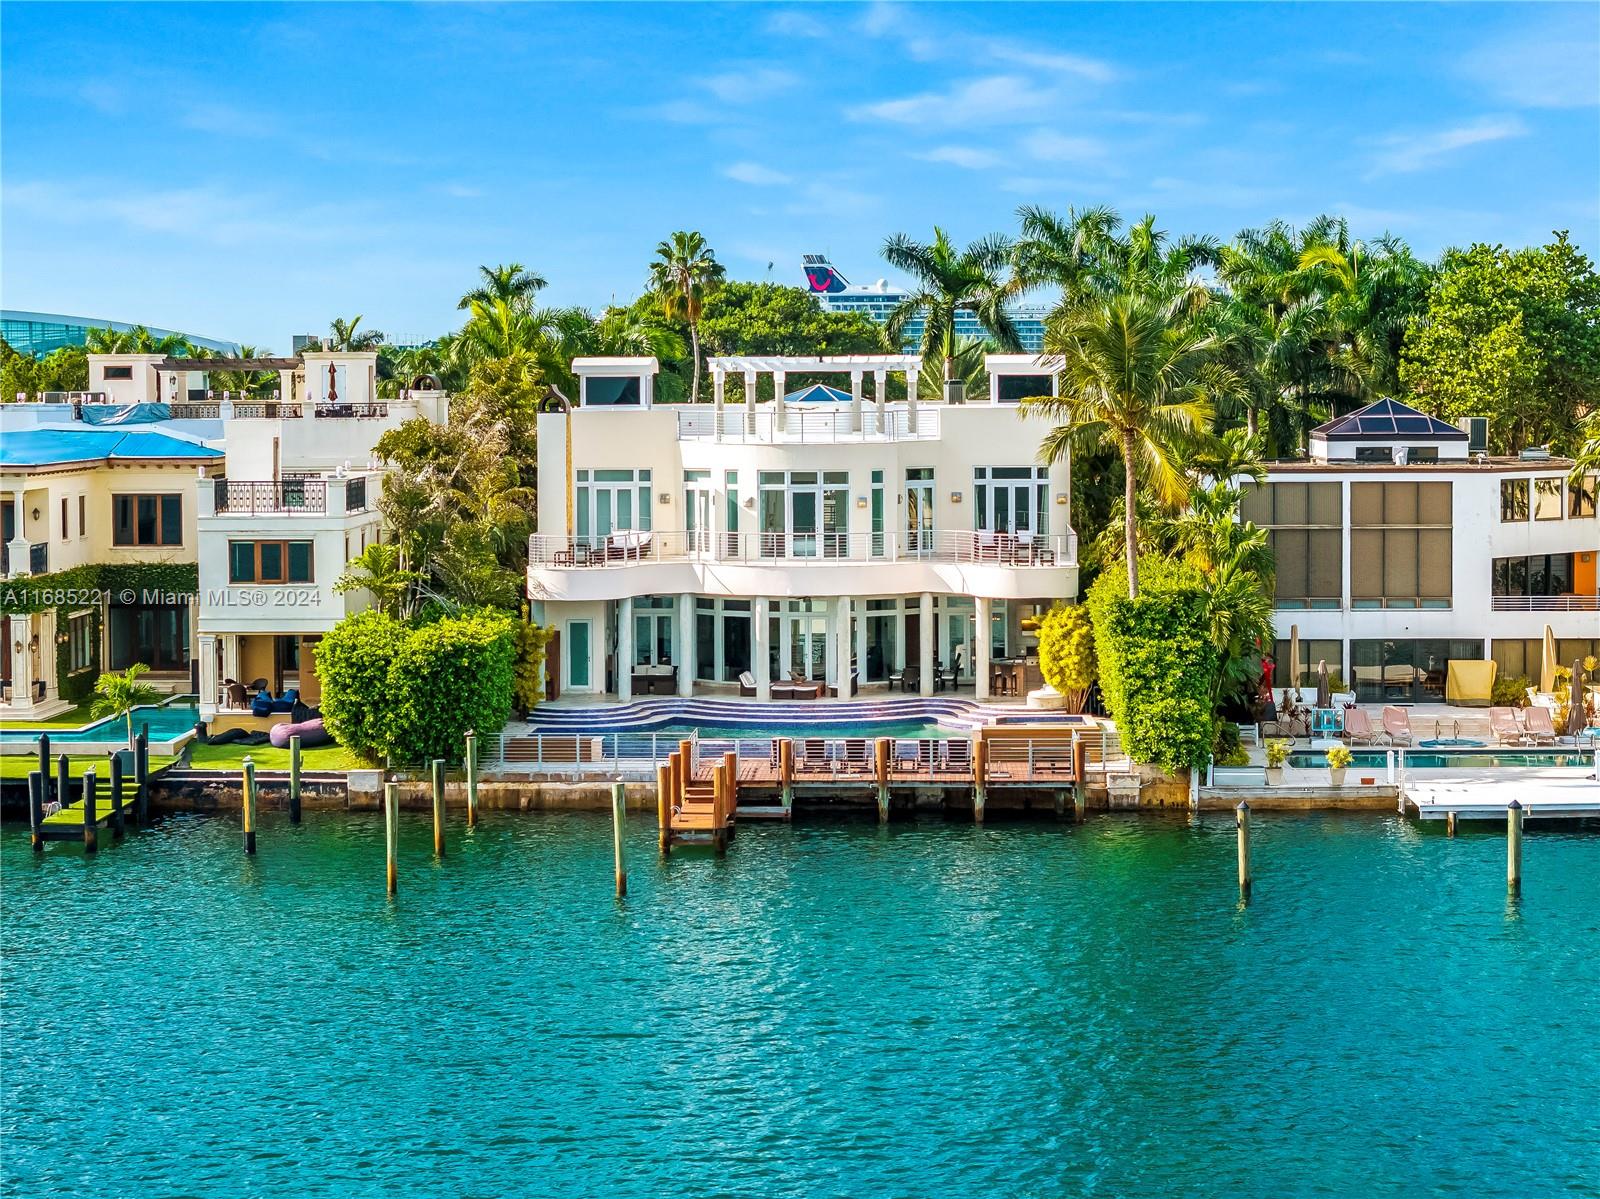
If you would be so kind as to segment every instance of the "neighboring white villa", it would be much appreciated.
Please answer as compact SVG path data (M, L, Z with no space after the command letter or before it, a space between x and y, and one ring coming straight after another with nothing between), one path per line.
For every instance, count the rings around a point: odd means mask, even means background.
M1071 524L1069 465L1037 462L1044 424L1022 419L1015 400L1054 389L1054 377L1030 355L990 357L991 397L964 406L918 401L916 355L833 358L711 358L712 403L655 407L653 358L578 359L580 393L571 412L547 411L539 417L539 530L530 543L529 591L539 620L556 628L546 668L551 696L737 691L758 698L801 698L875 684L930 695L940 689L969 685L978 697L1039 686L1026 619L1077 593L1077 545ZM730 378L744 395L772 396L754 403L724 404Z
M1449 661L1494 660L1501 676L1525 675L1540 683L1544 634L1549 626L1561 665L1600 651L1600 606L1595 579L1600 537L1594 476L1576 486L1566 480L1574 464L1534 450L1517 457L1491 457L1472 449L1469 433L1392 400L1382 400L1318 427L1311 436L1309 460L1269 464L1267 485L1246 495L1241 515L1270 530L1277 563L1277 654L1280 681L1289 667L1287 641L1298 632L1303 680L1323 659L1351 685L1359 702L1443 702Z

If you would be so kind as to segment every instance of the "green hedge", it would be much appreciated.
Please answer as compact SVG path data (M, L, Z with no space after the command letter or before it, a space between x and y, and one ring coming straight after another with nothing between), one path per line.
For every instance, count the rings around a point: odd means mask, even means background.
M1198 571L1154 558L1140 563L1140 595L1130 600L1124 571L1106 571L1090 589L1088 603L1094 631L1102 696L1132 760L1172 769L1202 767L1212 752L1214 731L1210 695L1218 658L1210 637L1207 597Z
M484 611L412 625L372 610L342 620L319 643L317 656L323 715L329 731L344 746L374 756L387 755L395 764L416 765L437 757L459 762L467 729L498 733L511 713L514 668L518 651L518 622L503 613Z
M1082 606L1057 604L1040 618L1038 629L1040 670L1045 682L1067 698L1072 711L1081 712L1096 678L1097 664L1093 628L1088 610Z

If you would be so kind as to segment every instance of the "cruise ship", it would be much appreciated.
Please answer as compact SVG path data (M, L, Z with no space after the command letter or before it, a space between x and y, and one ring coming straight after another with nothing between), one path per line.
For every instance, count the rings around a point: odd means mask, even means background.
M808 288L828 311L864 313L879 324L886 324L890 314L906 297L907 293L882 279L868 285L852 285L824 254L803 255L803 266ZM1010 308L1024 350L1035 353L1042 349L1045 321L1049 310L1046 304L1014 305ZM981 340L988 336L971 311L959 311L956 320L957 337ZM923 331L920 319L907 323L905 331L905 345L910 348L919 342Z

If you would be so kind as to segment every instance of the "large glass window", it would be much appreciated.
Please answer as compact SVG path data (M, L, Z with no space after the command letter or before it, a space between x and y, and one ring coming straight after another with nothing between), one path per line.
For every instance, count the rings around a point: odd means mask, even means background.
M1275 603L1278 608L1338 608L1342 600L1343 529L1341 484L1330 482L1276 482L1246 491L1241 503L1241 518L1266 529L1276 562Z
M599 547L611 533L626 531L647 531L651 529L652 472L648 470L585 470L577 470L575 479L576 503L575 523L577 536Z
M88 669L93 665L94 657L93 632L93 612L85 611L69 616L68 623L69 659L68 668L70 673Z
M638 406L642 403L640 378L634 376L590 376L585 382L583 391L585 407L606 406Z
M1540 680L1543 660L1543 643L1541 639L1495 639L1492 643L1491 655L1498 665L1498 677L1503 678L1527 677L1536 686ZM1581 660L1589 656L1600 656L1600 639L1564 638L1557 641L1557 662L1569 667L1576 660Z
M1480 660L1483 654L1483 641L1469 639L1358 640L1350 642L1353 679L1358 703L1430 703L1443 701L1449 660Z
M189 661L188 610L185 605L161 605L127 606L113 603L108 611L110 670L120 670L137 663L143 663L157 671L179 671L187 669Z
M1326 662L1331 676L1337 676L1336 683L1349 684L1343 672L1343 643L1336 639L1302 639L1299 643L1298 676L1294 674L1295 664L1290 662L1290 642L1286 639L1278 639L1274 645L1273 656L1275 665L1274 686L1291 686L1291 678L1298 677L1300 686L1315 686L1317 680L1316 671L1319 662Z
M906 553L911 554L931 553L934 549L935 533L934 468L907 468L905 474L906 531L907 536Z
M848 557L849 474L845 471L763 471L758 474L761 555L769 557Z
M1564 554L1520 556L1494 559L1492 570L1492 593L1497 596L1546 596L1569 595L1574 593L1574 554Z
M1590 474L1568 483L1568 517L1574 519L1595 517L1597 513L1597 494L1600 494L1600 476Z
M674 661L673 645L675 600L670 596L641 596L634 599L634 665L671 665Z
M1017 403L1026 398L1049 396L1053 394L1053 380L1051 374L1029 374L1025 375L1000 375L997 380L997 392L1000 403Z
M120 546L182 546L183 540L182 495L113 495L113 544Z
M1562 479L1558 477L1543 477L1534 480L1533 513L1534 519L1540 521L1562 520L1564 514L1563 509Z
M1388 482L1351 484L1351 519L1352 605L1357 608L1448 608L1452 598L1452 484L1448 482Z
M1501 522L1526 521L1529 517L1529 479L1503 479L1500 486L1501 506Z
M229 541L230 584L313 583L313 542L307 541Z
M974 530L1010 534L1034 533L1042 535L1047 532L1047 516L1048 469L1041 467L977 467L974 472Z

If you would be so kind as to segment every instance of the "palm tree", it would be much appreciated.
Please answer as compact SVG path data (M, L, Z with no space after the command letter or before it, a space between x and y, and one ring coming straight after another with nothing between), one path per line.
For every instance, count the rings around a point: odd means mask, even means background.
M689 325L693 363L690 402L698 401L701 368L699 338L699 323L706 299L719 288L725 276L725 270L699 232L678 231L657 246L657 260L650 265L650 286L661 299L665 313L670 318L684 321Z
M954 356L955 378L960 381L966 394L984 394L988 388L988 379L985 356L995 348L986 340L962 337L956 341ZM931 361L925 358L919 378L918 390L921 398L934 401L943 400L942 360Z
M272 373L263 371L237 370L211 371L208 377L208 385L213 391L236 392L241 395L258 392L268 386L274 377ZM265 356L256 346L241 344L237 349L237 357L247 359Z
M90 713L96 717L124 718L126 722L129 750L135 749L132 714L136 708L156 704L162 699L162 693L152 686L138 682L139 678L150 671L150 667L142 663L134 663L121 673L110 672L102 674L95 684L95 696Z
M957 380L956 359L958 347L955 326L957 311L970 311L995 342L1008 351L1021 350L1020 338L1005 303L1009 293L1004 275L1010 259L1011 244L1003 235L991 235L958 250L943 229L936 226L932 243L920 243L901 233L887 239L882 255L889 264L909 274L914 281L911 292L889 315L886 332L892 343L903 344L905 327L919 316L923 322L920 350L925 359L942 358L942 377L947 386Z
M385 334L371 329L357 332L363 317L359 314L347 322L342 318L334 318L331 323L329 338L318 347L330 351L353 352L375 351L385 340Z
M1021 206L1017 212L1021 226L1021 236L1013 248L1013 290L1020 292L1047 285L1061 288L1063 301L1075 304L1106 293L1107 266L1114 258L1121 217L1109 206L1094 206L1081 211L1070 207L1064 218L1038 205Z
M1089 449L1109 447L1120 453L1124 468L1124 544L1130 596L1138 595L1137 484L1142 476L1160 501L1175 508L1189 493L1189 482L1174 460L1174 446L1209 426L1215 397L1238 386L1230 373L1216 361L1217 343L1183 315L1183 303L1163 303L1148 294L1122 293L1106 301L1066 313L1046 328L1045 351L1061 358L1061 393L1024 400L1022 408L1060 422L1045 436L1039 457L1050 464L1067 456L1074 445Z
M366 547L361 554L349 562L345 571L334 583L333 590L339 594L364 589L371 593L378 611L403 616L409 612L408 597L412 589L423 581L424 575L406 567L401 549L398 545L373 542Z
M90 353L138 353L161 354L171 357L198 356L197 348L182 334L170 333L158 338L144 325L136 325L124 331L98 327L90 329L86 332L85 350Z
M547 286L545 278L516 262L492 267L485 265L479 267L481 283L462 296L458 304L458 309L467 310L475 304L491 305L502 302L512 307L530 308L535 294Z

